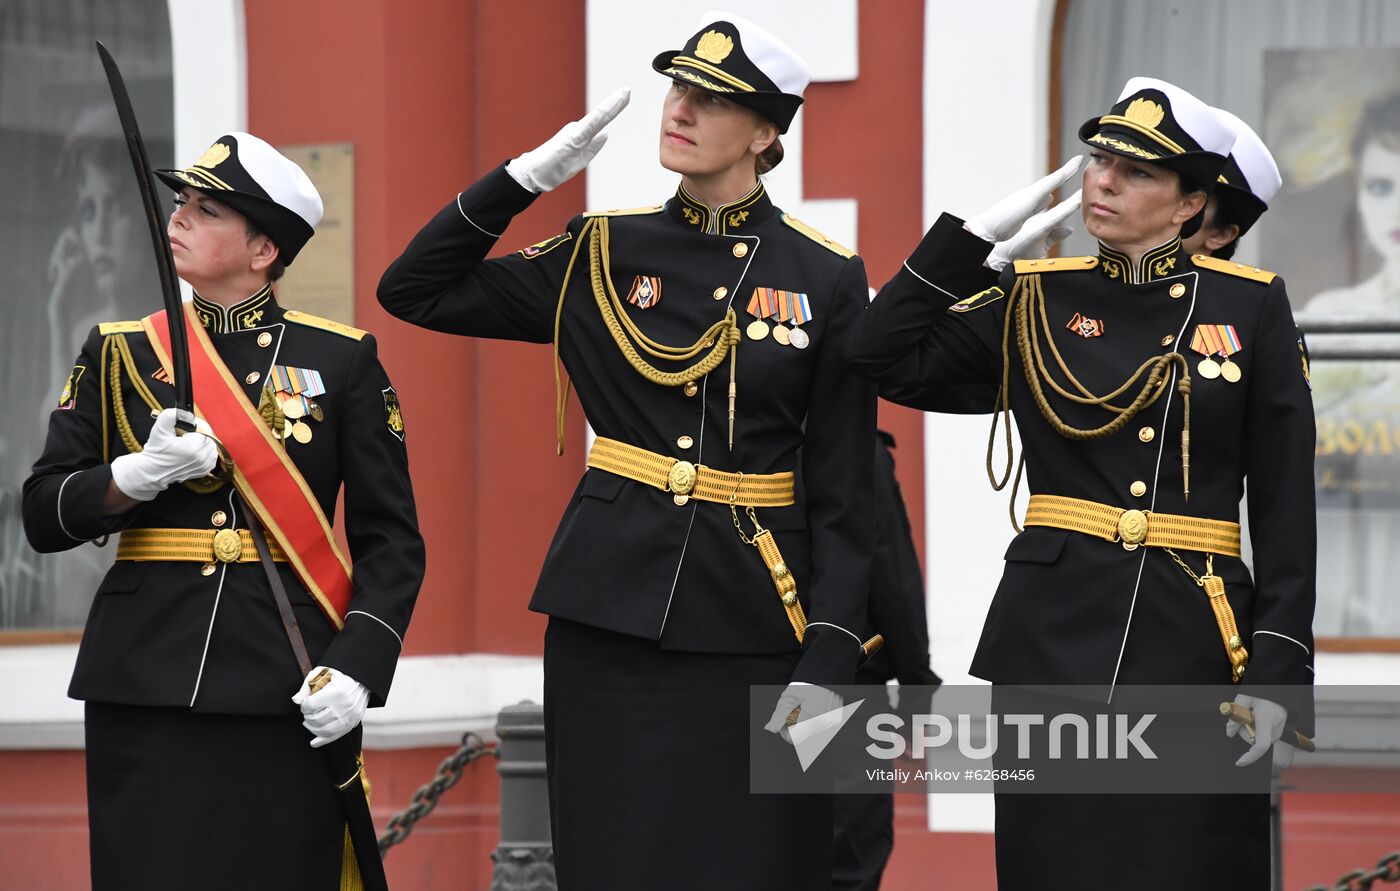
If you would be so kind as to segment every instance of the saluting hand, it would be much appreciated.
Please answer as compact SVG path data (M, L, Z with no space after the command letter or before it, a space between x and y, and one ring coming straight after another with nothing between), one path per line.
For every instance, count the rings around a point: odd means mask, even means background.
M316 749L334 741L352 730L361 723L368 704L370 690L343 672L339 672L317 665L307 676L292 701L300 707L304 717L303 726L316 736L309 744ZM330 675L330 680L313 694L310 689L311 681L323 671Z
M1073 158L1057 170L1043 177L1035 182L1012 193L981 213L967 220L965 227L968 231L986 241L995 243L1005 241L1018 232L1029 218L1049 207L1054 192L1074 179L1079 173L1083 159L1081 155Z
M1079 211L1082 193L1081 189L1057 205L1030 218L1014 236L997 244L984 262L987 267L999 271L1016 260L1044 258L1052 246L1072 234L1074 230L1068 221L1071 216Z
M514 159L506 165L506 171L522 187L537 194L550 191L568 180L586 167L602 148L608 138L602 129L615 118L630 101L630 88L619 88L584 118L567 124L541 146Z

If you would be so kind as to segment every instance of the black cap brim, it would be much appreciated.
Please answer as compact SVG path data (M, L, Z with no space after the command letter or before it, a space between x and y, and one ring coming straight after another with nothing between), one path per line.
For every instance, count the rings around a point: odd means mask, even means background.
M234 191L212 188L185 180L180 170L153 170L154 175L177 193L186 188L192 188L232 208L248 218L252 225L265 234L279 247L278 259L288 267L314 233L314 229L295 213L270 200Z
M1102 124L1098 118L1092 118L1080 126L1078 134L1082 142L1091 147L1134 160L1157 165L1177 173L1188 187L1211 193L1226 162L1226 157L1213 152L1195 152L1173 153L1133 130L1111 124Z
M677 50L660 53L654 58L652 66L655 71L678 82L706 90L755 111L778 127L780 135L787 132L796 113L803 103L803 98L777 92L753 91L741 91L719 83L700 72L673 62L682 51Z

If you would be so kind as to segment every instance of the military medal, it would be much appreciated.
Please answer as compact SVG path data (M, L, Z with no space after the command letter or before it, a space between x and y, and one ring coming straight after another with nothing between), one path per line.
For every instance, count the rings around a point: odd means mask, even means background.
M776 342L783 345L789 345L791 330L784 325L780 324L774 326L773 331L773 337Z
M806 332L799 328L794 328L791 332L789 336L791 346L800 350L808 347L810 343L810 337Z
M644 310L656 305L661 300L661 280L659 276L649 276L637 275L628 296L628 302Z
M298 420L291 426L290 431L291 438L295 439L298 443L303 444L309 443L313 437L313 433L311 427L303 421Z
M1093 319L1076 312L1066 326L1070 330L1086 338L1099 337L1105 332L1103 320Z
M772 320L771 331L774 341L781 345L804 349L810 344L810 336L801 330L799 326L811 319L811 312L808 294L765 287L756 287L747 305L747 311L759 320L749 326L750 336L756 325L763 325L764 333L768 333L769 325L763 320Z
M1234 325L1222 324L1203 324L1197 326L1191 341L1191 349L1205 357L1197 366L1198 373L1205 379L1221 378L1230 383L1238 383L1242 378L1241 368L1229 358L1243 348ZM1215 360L1218 355L1221 361Z
M769 325L760 319L752 322L746 327L746 333L750 340L761 340L767 336L769 332Z
M286 398L281 404L285 417L294 421L306 416L306 410L302 398L298 397Z

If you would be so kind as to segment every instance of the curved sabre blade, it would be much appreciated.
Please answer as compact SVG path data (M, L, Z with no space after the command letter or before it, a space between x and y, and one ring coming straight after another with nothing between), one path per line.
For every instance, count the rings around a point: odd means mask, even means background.
M97 40L96 47L106 74L137 180L156 258L161 288L170 334L173 385L176 393L176 408L193 412L192 384L190 375L189 352L182 301L165 223L157 196L157 187L140 133L138 124L120 71L113 57L101 42ZM193 426L180 422L183 429L192 430Z

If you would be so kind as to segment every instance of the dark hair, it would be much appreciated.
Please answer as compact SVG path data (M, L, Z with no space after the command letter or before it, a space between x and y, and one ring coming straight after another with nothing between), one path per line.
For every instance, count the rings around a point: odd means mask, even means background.
M1365 107L1350 146L1352 162L1357 162L1368 143L1373 141L1392 151L1400 151L1400 91L1373 99Z
M279 255L268 268L268 282L275 282L281 279L285 273L286 265L281 258L279 245ZM260 236L269 237L266 233L256 227L251 221L245 218L245 226L247 238L249 242Z
M1214 213L1208 228L1212 230L1223 231L1233 225L1239 227L1239 231L1243 231L1244 227L1231 202L1223 201L1217 192ZM1214 257L1223 260L1230 260L1235 253L1241 236L1237 236L1225 245L1211 252Z
M757 156L756 165L756 174L761 175L768 173L782 161L785 153L780 138L775 136L774 140Z

